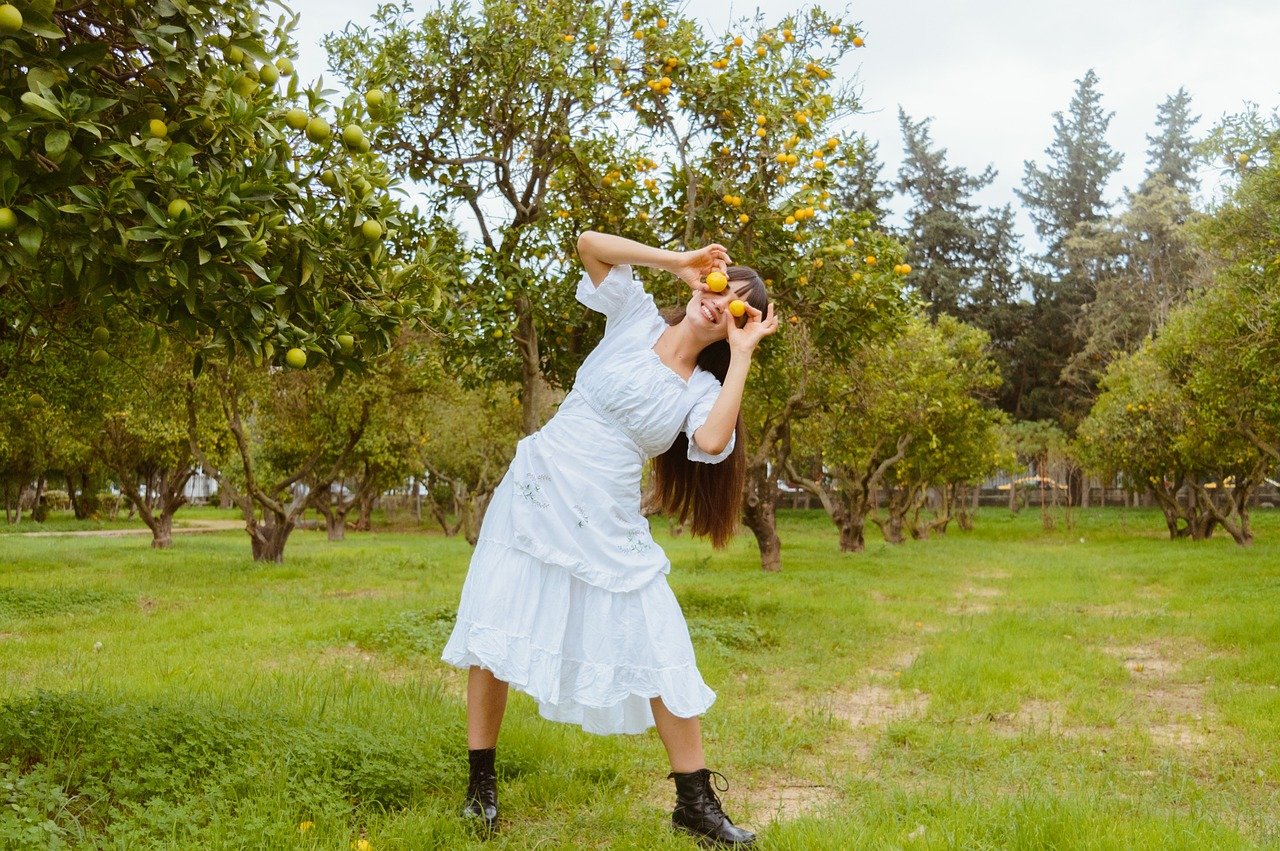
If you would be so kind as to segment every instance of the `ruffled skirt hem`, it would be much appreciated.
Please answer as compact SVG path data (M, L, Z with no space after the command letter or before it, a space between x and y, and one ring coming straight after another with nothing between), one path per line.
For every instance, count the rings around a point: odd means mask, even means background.
M522 551L487 539L478 542L463 588L458 617L442 655L443 661L460 668L479 666L535 699L542 717L576 725L595 734L641 733L655 725L649 699L659 696L668 710L681 718L701 715L716 699L698 671L686 623L664 575L635 591L615 592L591 585L557 565L544 563Z

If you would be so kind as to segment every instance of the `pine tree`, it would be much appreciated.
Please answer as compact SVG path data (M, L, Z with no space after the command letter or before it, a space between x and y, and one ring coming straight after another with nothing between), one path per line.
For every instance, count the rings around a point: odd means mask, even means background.
M1069 242L1078 229L1093 227L1106 218L1109 206L1104 197L1107 183L1119 167L1123 157L1110 146L1105 137L1113 113L1103 111L1097 76L1091 68L1078 83L1067 114L1055 113L1054 140L1045 152L1049 158L1044 168L1031 161L1025 162L1024 187L1016 192L1023 202L1046 248L1030 281L1035 307L1017 346L1017 361L1024 380L1016 406L1018 416L1036 419L1054 419L1070 431L1088 410L1092 396L1091 388L1062 382L1063 372L1085 343L1081 320L1085 308L1094 298L1098 279L1111 273L1114 257L1072 255Z
M1091 68L1082 79L1076 81L1077 87L1066 116L1061 112L1055 113L1054 141L1045 151L1049 161L1043 169L1031 160L1024 164L1024 188L1015 191L1025 205L1046 248L1044 259L1050 266L1066 272L1061 247L1075 225L1104 218L1109 207L1103 196L1107 182L1120 166L1123 157L1107 143L1105 135L1114 112L1103 112L1097 74Z
M948 313L988 332L996 358L1007 381L1011 376L1011 350L1022 324L1022 310L1017 301L1019 289L1018 267L1020 251L1011 208L982 208L972 197L992 183L997 173L990 166L975 176L962 167L947 165L946 149L935 145L930 134L931 118L914 122L900 108L899 119L903 135L905 157L895 187L912 199L904 234L909 241L908 262L914 267L910 283L928 304L927 311L932 320Z
M1190 115L1191 95L1182 87L1176 92L1168 97L1157 109L1156 126L1159 132L1155 135L1148 135L1148 170L1143 183L1144 187L1157 175L1163 175L1169 186L1189 196L1193 195L1200 186L1195 171L1196 162L1195 145L1191 130L1201 117Z
M892 193L881 178L882 164L878 157L878 144L872 142L863 134L855 140L856 156L852 157L852 166L839 174L838 182L831 191L836 204L846 209L868 214L871 221L882 222L887 214L884 205Z

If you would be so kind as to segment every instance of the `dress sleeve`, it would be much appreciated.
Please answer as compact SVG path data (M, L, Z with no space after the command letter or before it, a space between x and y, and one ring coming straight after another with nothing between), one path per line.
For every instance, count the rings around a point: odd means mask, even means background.
M598 286L594 284L589 274L584 271L576 292L576 299L588 307L605 315L611 328L647 314L657 314L657 308L651 295L645 291L639 280L634 277L631 266L626 263L613 266Z
M718 463L726 459L733 451L736 441L736 428L732 434L726 446L719 454L712 455L701 450L694 439L694 432L705 423L721 389L721 383L710 373L699 371L701 391L686 418L685 431L688 438L688 460L706 463Z

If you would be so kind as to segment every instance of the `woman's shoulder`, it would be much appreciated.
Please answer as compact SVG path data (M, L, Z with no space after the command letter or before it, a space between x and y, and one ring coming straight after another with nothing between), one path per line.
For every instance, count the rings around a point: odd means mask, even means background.
M721 382L713 373L705 369L700 365L695 365L695 368L688 382L690 389L703 393L711 391L718 391L721 387Z

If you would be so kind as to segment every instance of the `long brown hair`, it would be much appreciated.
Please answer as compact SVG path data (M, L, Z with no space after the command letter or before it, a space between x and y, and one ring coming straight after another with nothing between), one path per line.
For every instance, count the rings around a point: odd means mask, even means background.
M653 459L653 472L649 504L682 523L689 522L692 534L709 537L715 549L725 548L734 535L741 510L746 470L746 455L742 414L739 410L736 426L735 446L729 456L719 463L692 462L687 456L689 438L681 430L670 448ZM768 306L768 295L761 276L751 267L734 265L727 268L726 273L731 288L742 293L746 302L764 314ZM730 363L731 353L727 340L719 340L706 346L698 355L697 365L712 374L723 384ZM662 310L662 315L669 325L677 325L685 316L684 307Z

